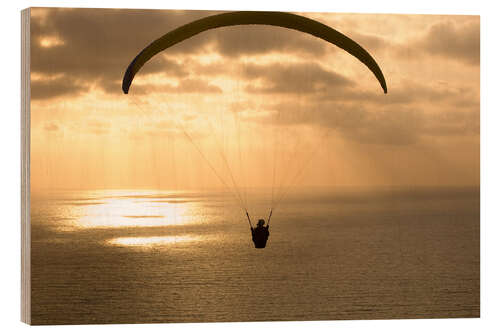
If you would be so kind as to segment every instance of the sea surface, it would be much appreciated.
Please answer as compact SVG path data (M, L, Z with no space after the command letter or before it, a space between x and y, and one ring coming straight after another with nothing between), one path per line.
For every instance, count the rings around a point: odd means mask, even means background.
M249 227L243 210L229 193L214 191L99 190L91 191L60 191L32 197L31 211L32 227L32 324L47 324L190 322L426 318L478 317L480 308L480 198L478 187L456 188L348 188L295 190L274 210L270 225L270 237L266 249L254 249ZM271 199L267 190L245 191L243 199L253 220L268 216Z

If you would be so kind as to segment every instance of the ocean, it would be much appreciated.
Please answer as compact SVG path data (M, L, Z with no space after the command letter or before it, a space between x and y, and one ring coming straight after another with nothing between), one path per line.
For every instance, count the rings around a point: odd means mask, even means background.
M220 191L101 190L87 191L59 191L31 196L32 258L31 305L33 324L61 324L256 321L480 317L480 187L408 187L348 188L296 188L275 208L270 224L270 235L266 249L254 249L245 212L229 193ZM267 218L271 202L268 190L248 190L243 197L254 223L257 218Z

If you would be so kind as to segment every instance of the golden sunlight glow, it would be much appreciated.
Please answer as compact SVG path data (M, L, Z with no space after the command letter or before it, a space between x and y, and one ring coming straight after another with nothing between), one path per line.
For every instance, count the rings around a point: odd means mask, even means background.
M454 22L452 26L469 32L470 21L479 23L479 17L368 15L308 13L354 38L373 53L387 78L390 93L384 95L369 70L349 54L314 38L291 40L287 47L247 46L230 51L219 45L205 45L202 52L197 48L177 49L177 53L152 58L138 74L128 95L122 94L120 83L127 59L120 66L115 63L116 54L103 49L98 62L90 54L79 61L71 46L72 30L45 31L35 43L39 57L60 49L66 58L54 59L93 70L96 64L113 64L112 68L97 75L78 75L63 68L45 68L42 63L32 68L32 94L40 96L31 100L31 190L37 192L58 189L136 189L187 190L211 188L225 188L224 183L250 187L267 187L280 177L288 181L287 176L309 160L300 184L311 186L435 185L469 185L479 183L479 67L474 63L464 65L458 58L432 52L412 57L408 47L434 41L431 28ZM167 203L159 208L148 202L134 211L128 210L136 204L121 206L109 198L99 204L75 206L75 211L82 211L76 227L102 227L135 225L154 226L190 223L184 215L197 205ZM301 51L312 43L326 48L324 54L306 58ZM37 10L35 17L46 16L46 10ZM479 53L471 43L470 54ZM321 148L312 158L313 147ZM68 77L74 78L74 82L64 81Z
M283 64L284 62L283 60L286 56L286 63L291 64L304 63L304 57L300 55L292 54L288 54L281 52L270 52L265 54L249 55L245 55L241 56L240 60L242 64L248 65L249 64L260 65L260 66L264 65Z
M65 42L58 37L56 36L48 36L41 38L39 42L41 47L45 48L49 48L57 46L60 46L65 44Z
M180 243L199 241L203 237L199 236L184 235L182 236L165 236L143 237L126 237L114 238L107 241L108 244L113 245L123 246L140 247L148 247L166 245Z
M52 74L54 75L43 74L35 72L31 72L30 75L30 79L32 82L35 81L51 81L63 78L65 76L62 74Z
M157 86L165 85L178 86L179 82L179 80L175 78L173 78L163 73L159 73L159 74L138 75L136 80L134 82L134 86L144 86L159 85ZM130 91L133 92L133 90Z
M216 53L203 53L199 55L198 54L197 59L200 63L200 64L205 65L217 63L223 61L224 61L224 59L220 54Z
M74 224L77 228L130 227L147 227L177 225L188 224L191 220L188 210L192 209L194 204L176 201L164 200L159 199L135 198L132 194L129 198L116 198L102 199L96 203L78 205L74 203L72 208L79 217L75 220Z

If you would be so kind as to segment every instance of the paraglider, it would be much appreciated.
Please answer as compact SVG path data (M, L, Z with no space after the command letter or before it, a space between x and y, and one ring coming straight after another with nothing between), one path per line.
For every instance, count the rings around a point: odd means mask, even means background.
M252 240L254 243L255 248L265 248L267 241L269 237L269 222L272 214L272 210L269 216L267 226L264 224L266 223L264 219L259 219L259 220L255 229L252 225L250 217L248 213L247 211L246 214L250 227L252 236Z
M257 224L256 228L251 227L252 237L253 243L254 241L255 248L265 248L269 234L269 225L265 226L265 220L261 219L260 219Z
M154 41L141 51L132 61L127 68L122 81L122 89L124 94L128 94L135 76L148 61L159 53L181 42L205 31L223 27L243 25L263 25L281 27L305 33L321 39L342 49L352 55L365 65L374 75L385 93L387 93L387 85L383 74L377 63L369 53L357 43L345 35L326 25L315 20L295 14L280 12L238 11L240 12L229 12L210 16L199 19L179 27L167 33ZM269 222L272 214L273 206L266 226L265 220L260 219L254 229L246 207L242 207L246 211L252 234L252 239L256 248L265 248L269 235ZM213 172L217 173L212 166ZM202 155L201 151L196 147Z

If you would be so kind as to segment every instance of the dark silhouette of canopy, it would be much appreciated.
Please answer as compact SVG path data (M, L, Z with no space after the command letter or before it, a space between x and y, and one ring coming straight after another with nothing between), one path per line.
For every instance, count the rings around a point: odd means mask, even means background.
M289 13L277 12L241 11L239 12L229 12L206 17L192 22L175 29L167 33L153 42L139 53L129 65L123 78L122 87L123 92L127 94L134 77L141 68L147 61L160 52L195 35L208 30L223 27L241 25L268 25L282 27L299 31L313 35L337 46L343 49L358 59L370 69L378 80L385 94L387 92L387 88L384 76L381 70L376 62L369 53L353 40L330 27L317 21L301 16Z

